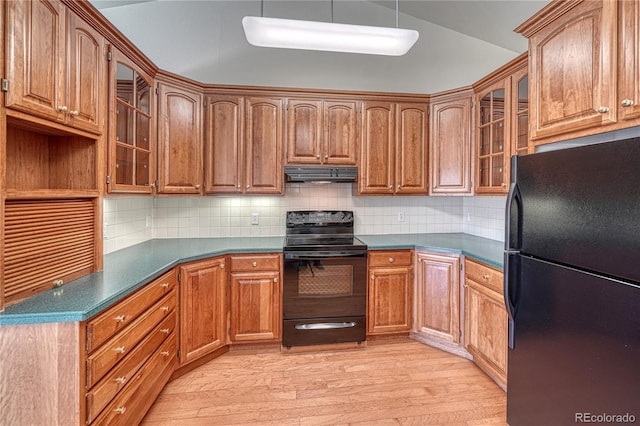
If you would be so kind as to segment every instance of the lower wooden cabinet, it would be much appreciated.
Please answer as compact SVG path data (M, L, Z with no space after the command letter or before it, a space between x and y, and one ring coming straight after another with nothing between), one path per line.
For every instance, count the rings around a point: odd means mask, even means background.
M434 338L444 342L458 344L460 340L460 294L459 290L460 258L456 255L448 255L424 252L417 252L416 304L415 327L415 332L425 337Z
M402 333L407 333L411 330L412 318L413 266L413 252L409 249L399 251L370 251L368 255L369 271L368 289L367 336Z
M230 318L229 337L231 343L257 342L271 341L276 342L281 340L282 317L281 300L282 296L281 283L281 274L282 254L272 254L248 255L237 255L229 256L230 270Z
M505 309L501 282L503 278L502 272L482 264L466 259L465 264L465 282L464 286L465 296L465 348L473 356L474 362L494 380L502 388L506 390L507 358L508 351L507 346L508 327L507 322L507 313Z
M226 294L227 272L225 268L225 257L218 257L191 263L178 267L180 284L180 365L182 366L227 344L227 309Z

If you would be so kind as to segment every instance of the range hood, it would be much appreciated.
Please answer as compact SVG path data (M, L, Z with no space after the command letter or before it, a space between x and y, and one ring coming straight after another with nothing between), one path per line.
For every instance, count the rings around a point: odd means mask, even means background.
M358 171L357 167L353 166L349 167L313 166L286 166L284 169L286 181L289 182L310 182L319 183L342 182L355 182L357 177Z

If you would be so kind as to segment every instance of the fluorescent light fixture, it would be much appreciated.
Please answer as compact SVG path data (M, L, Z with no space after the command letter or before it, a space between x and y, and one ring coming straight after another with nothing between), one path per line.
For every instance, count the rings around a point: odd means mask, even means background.
M327 51L396 56L404 55L415 43L419 37L418 32L414 30L395 28L366 26L323 22L295 20L249 16L245 16L242 21L247 41L254 46Z

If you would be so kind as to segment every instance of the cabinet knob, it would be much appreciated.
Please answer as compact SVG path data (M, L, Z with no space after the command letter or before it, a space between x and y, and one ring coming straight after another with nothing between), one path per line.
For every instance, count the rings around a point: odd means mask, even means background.
M169 311L171 309L167 306L164 306L159 309L164 312L165 312L165 313Z
M253 261L255 262L252 262L252 267L257 267L257 262Z
M117 353L120 354L124 353L126 349L125 346L119 346L121 347L117 347L113 350Z
M238 190L239 189L241 188L241 184L239 182L237 185Z
M279 281L278 277L275 277L273 280L274 283L278 283Z
M163 328L165 329L161 329L160 332L164 334L169 334L171 330L168 328Z
M393 185L389 185L388 187L389 189L393 189Z
M328 160L328 156L327 153L324 157L325 160Z
M68 107L63 105L64 106L60 106L56 109L60 112L65 113L68 111Z
M200 189L200 185L198 184L197 184L194 186L196 187L194 188L199 190Z
M598 110L598 112L603 114L609 112L609 107L603 106L601 106Z
M501 185L502 187L506 187L506 183L503 182Z
M421 258L419 258L418 261L420 263L422 263L423 259Z
M316 159L320 159L320 154L316 154Z
M392 257L391 257L387 260L391 263L392 263L396 260Z
M122 377L118 377L114 379L115 382L119 384L121 384L125 382L126 380L126 376L120 376Z
M220 267L222 269L226 268L225 267L225 264L221 264Z
M71 110L70 112L69 110L69 115L73 117L78 117L79 115L79 111L75 110Z
M630 99L625 99L621 101L621 105L624 107L629 107L634 105L634 101Z
M374 280L375 278L374 274L371 274L370 277L371 280Z
M168 357L170 354L170 352L168 351L163 351L159 353L165 357Z
M126 315L119 315L114 318L115 321L121 323L125 321L126 317Z
M482 275L483 279L488 280L490 276L489 274L483 273Z
M114 410L116 413L121 415L125 413L126 409L125 405L120 407L118 407Z
M400 190L401 189L401 185L397 185L397 190Z
M250 186L248 183L246 186L246 189L249 189L250 187Z

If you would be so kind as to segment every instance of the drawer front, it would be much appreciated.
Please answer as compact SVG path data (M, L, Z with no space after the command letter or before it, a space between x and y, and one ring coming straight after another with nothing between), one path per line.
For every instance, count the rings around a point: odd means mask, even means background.
M174 332L169 337L142 368L113 400L95 421L91 425L129 425L138 424L142 419L146 411L150 394L149 387L157 387L155 398L164 384L158 381L165 382L177 366L177 340Z
M91 353L119 331L123 329L164 295L169 293L176 285L176 275L175 270L171 270L170 272L155 280L143 288L127 299L87 322L86 331L87 341L87 353Z
M231 271L235 272L238 271L262 271L266 270L271 271L279 271L281 266L281 256L278 254L262 254L258 255L230 256Z
M93 386L117 363L126 357L141 340L159 323L168 315L175 310L176 304L176 300L175 291L173 291L143 314L127 327L88 357L86 372L88 389Z
M402 250L400 251L369 251L368 255L369 267L401 266L411 266L413 263L413 253L409 250Z
M143 364L147 361L163 342L173 333L176 328L176 314L173 312L158 325L128 356L102 379L92 390L87 393L87 421L91 422L112 399L115 395L129 383Z
M490 267L468 259L465 259L465 276L502 294L503 292L503 273Z

